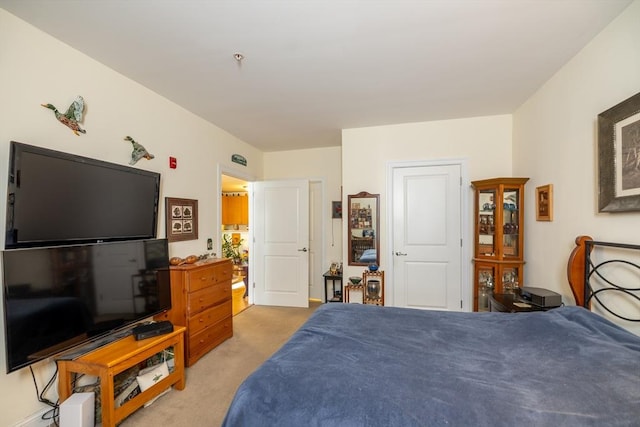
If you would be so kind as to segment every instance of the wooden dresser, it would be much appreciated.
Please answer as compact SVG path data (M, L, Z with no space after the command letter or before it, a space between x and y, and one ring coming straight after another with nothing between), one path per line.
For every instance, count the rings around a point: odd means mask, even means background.
M169 320L175 325L185 326L185 366L191 366L201 357L227 339L233 337L232 314L232 295L231 290L232 264L230 259L212 259L189 265L172 266L170 270L172 305L171 310L156 317L157 320Z

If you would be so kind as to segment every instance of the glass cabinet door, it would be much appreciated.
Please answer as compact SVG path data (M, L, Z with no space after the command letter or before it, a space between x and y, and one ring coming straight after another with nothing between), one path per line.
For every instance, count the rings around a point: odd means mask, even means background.
M477 304L476 311L489 311L489 299L495 288L496 268L491 265L478 265L476 269L476 283L478 284L477 291L477 297L476 302Z
M500 207L502 210L502 236L503 240L502 244L503 254L505 258L512 257L519 257L520 217L520 207L518 206L520 198L519 189L505 189L503 196L503 202Z
M502 293L510 293L519 292L520 281L521 273L521 269L517 266L513 266L511 267L504 267L502 270L502 283L501 281L502 289Z
M477 218L478 224L478 249L479 255L492 256L496 253L495 247L496 243L495 238L495 231L496 223L495 210L496 206L495 204L496 194L495 190L483 190L478 192L478 213L479 217Z

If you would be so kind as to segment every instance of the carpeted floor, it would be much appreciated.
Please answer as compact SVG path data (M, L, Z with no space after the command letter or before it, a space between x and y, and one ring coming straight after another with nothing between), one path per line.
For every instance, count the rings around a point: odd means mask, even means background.
M207 354L191 367L186 369L186 387L183 391L172 390L157 400L147 408L142 408L123 421L120 426L125 427L173 426L181 425L193 427L206 426L220 426L237 388L245 378L286 342L293 332L299 328L320 304L312 301L309 308L303 308L252 306L235 316L233 320L234 328L234 336Z

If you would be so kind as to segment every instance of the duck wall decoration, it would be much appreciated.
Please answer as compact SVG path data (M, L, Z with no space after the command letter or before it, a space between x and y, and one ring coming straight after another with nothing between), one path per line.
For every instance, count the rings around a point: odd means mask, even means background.
M153 159L155 156L147 151L144 146L138 143L130 136L125 136L124 140L131 142L133 146L133 150L131 155L131 159L129 163L131 165L133 165L142 158L149 160Z
M60 113L54 105L50 104L40 104L44 107L53 110L56 119L68 127L77 135L80 133L86 134L85 130L80 128L79 122L82 122L84 109L84 100L82 96L78 96L68 108L65 114Z

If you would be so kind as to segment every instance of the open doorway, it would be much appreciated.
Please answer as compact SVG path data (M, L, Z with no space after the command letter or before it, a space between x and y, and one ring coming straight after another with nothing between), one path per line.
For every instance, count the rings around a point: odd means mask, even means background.
M250 240L249 233L250 228L249 217L249 182L229 175L221 174L221 225L221 256L233 260L232 296L233 300L233 315L240 313L250 305L249 270L250 266L249 245Z
M251 254L254 249L254 234L260 223L254 221L254 184L256 180L254 176L219 165L218 169L219 175L220 203L219 207L221 236L216 247L222 249L224 235L233 242L234 233L242 239L242 244L247 246L242 250L248 249L243 265L245 286L248 297L243 300L245 305L249 306L255 303L255 276L257 264L255 262L258 252ZM325 263L324 244L324 236L325 226L323 213L326 202L325 198L324 181L311 179L309 183L309 199L310 209L309 213L310 233L308 245L309 251L309 275L308 279L309 295L311 300L323 301L323 267ZM236 230L237 219L225 218L223 209L230 199L232 205L239 201L224 197L236 197L244 193L248 195L249 207L248 224L244 225L244 221L240 220ZM220 251L220 256L226 257L224 251ZM225 192L230 196L224 196ZM238 280L237 276L234 281ZM236 290L236 294L240 292Z

